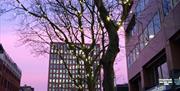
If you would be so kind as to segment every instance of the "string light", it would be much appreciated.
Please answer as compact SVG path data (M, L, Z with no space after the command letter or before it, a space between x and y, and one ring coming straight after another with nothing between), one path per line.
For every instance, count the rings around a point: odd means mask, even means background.
M80 0L80 4L82 4L82 0Z
M86 74L87 77L89 77L89 74Z
M108 16L106 17L107 21L110 21L110 16Z
M119 22L116 24L119 26L122 24Z
M82 89L82 86L80 85L79 84L79 88Z
M122 3L126 4L130 1L128 0L126 0Z
M131 10L130 13L131 14L134 12Z
M79 31L82 32L82 28L79 27Z

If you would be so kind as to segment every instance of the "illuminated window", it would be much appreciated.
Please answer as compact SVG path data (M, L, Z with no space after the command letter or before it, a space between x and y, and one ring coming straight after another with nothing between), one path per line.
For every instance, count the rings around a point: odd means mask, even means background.
M154 38L155 34L154 35L154 30L153 21L151 21L148 25L149 38L150 39Z
M136 52L136 56L138 56L139 55L140 47L139 43L138 43L135 48Z
M52 78L52 74L50 74L50 78Z
M52 79L49 79L49 82L52 82Z
M56 83L58 83L58 79L56 79Z
M51 49L51 53L55 52L53 51L55 50Z

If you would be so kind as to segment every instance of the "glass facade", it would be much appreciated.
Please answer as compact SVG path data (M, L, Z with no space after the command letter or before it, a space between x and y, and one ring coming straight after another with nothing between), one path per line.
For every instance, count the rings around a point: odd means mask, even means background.
M63 43L54 43L51 45L50 62L49 62L49 79L48 79L48 91L77 91L77 87L75 86L74 79L76 80L76 82L78 81L77 79L79 79L80 76L82 79L85 79L85 73L86 72L84 67L84 62L79 60L79 59L76 58L76 57L72 54L72 50L68 50L68 48L66 44L63 44ZM79 53L83 55L84 55L80 50L77 50L75 51L76 54L79 54ZM86 90L87 89L87 84L84 81L83 84L86 85L84 86L84 90ZM69 69L69 72L72 74L72 77L71 76L69 76L67 68ZM98 52L100 50L98 49L99 47L98 47L95 49L95 52ZM101 86L99 87L99 86L97 86L98 88L97 88L97 91L100 91L100 88ZM101 84L101 81L98 82L97 85L100 85ZM99 62L96 62L96 64L95 65L98 65L99 64ZM67 68L65 66L64 63L66 63L67 64ZM100 75L99 77L98 80L100 80Z
M156 34L160 31L160 19L159 12L157 12L149 22L147 25L147 26L142 33L142 34L139 35L139 43L137 43L128 56L128 60L126 61L130 61L128 63L128 65L131 65L135 62L138 57L141 50L143 50L144 47L148 45L149 41L154 38ZM129 67L131 66L127 66Z

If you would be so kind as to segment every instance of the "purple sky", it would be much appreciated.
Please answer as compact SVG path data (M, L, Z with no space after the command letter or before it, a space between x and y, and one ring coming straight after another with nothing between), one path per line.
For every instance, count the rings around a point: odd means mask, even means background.
M27 84L35 88L35 91L46 91L47 89L48 68L48 55L46 56L35 57L32 53L31 55L31 50L25 46L19 46L20 43L16 40L18 40L18 36L16 35L17 23L19 21L15 20L9 20L9 19L8 15L2 15L4 16L0 16L0 44L1 42L6 51L17 65L19 66L22 71L21 85ZM125 59L125 51L123 47L121 48L121 52L118 55L115 62L116 84L122 84L127 82L126 64ZM124 38L122 35L120 38L121 44L119 45L124 46ZM123 33L121 30L118 34L123 35Z

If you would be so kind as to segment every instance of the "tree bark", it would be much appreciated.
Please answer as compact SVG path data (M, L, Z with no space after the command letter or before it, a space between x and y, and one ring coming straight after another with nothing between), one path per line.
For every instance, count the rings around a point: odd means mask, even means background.
M103 79L103 90L106 91L113 91L115 90L114 85L114 70L113 65L116 57L119 51L119 39L117 31L118 31L119 26L115 26L117 25L110 19L109 21L107 18L109 15L109 14L104 5L102 0L94 0L95 4L97 7L100 14L100 18L101 18L108 33L109 44L106 52L103 57L101 61L101 63L103 66L103 72L104 70Z
M103 65L104 74L103 75L104 78L103 83L103 91L114 91L114 76L113 65L111 64L107 64L109 63Z
M110 37L110 43L107 51L102 61L103 69L104 72L103 77L104 77L103 82L103 87L104 89L102 90L107 91L115 91L114 84L114 70L113 65L116 57L119 51L118 45L119 41L119 40L117 32L113 32L115 33Z
M91 91L96 91L95 86L95 85L92 81L88 83L88 90Z

